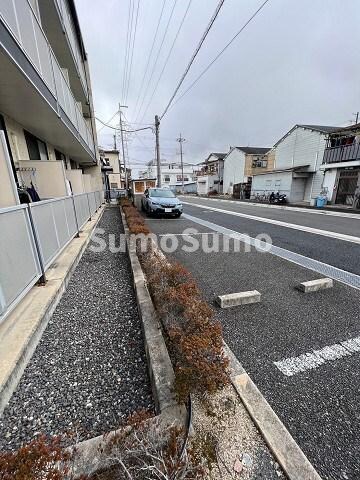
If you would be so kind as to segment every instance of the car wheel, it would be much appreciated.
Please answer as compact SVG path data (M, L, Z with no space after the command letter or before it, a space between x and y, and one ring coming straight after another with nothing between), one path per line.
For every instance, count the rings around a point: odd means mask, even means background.
M176 213L175 216L175 218L180 218L182 213Z

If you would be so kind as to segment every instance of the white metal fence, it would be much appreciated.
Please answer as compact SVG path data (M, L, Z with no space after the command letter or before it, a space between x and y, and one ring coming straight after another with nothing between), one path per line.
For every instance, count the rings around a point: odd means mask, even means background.
M29 204L23 204L8 208L0 209L0 323L38 280L45 276L46 271L69 242L74 238L103 202L103 192L99 191L42 201Z

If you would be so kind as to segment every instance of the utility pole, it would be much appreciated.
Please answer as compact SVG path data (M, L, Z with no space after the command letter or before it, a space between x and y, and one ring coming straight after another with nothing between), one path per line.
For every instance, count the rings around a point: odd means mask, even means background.
M156 151L157 173L157 185L160 189L162 185L161 178L161 165L160 154L159 135L159 131L160 121L158 115L155 115L155 126L156 146Z
M356 125L358 123L359 115L359 111L353 114L356 118L355 123Z
M181 166L182 184L182 193L183 195L185 191L184 184L184 176L183 159L183 152L182 143L186 141L185 140L180 133L179 139L178 137L177 140L179 142L180 146L180 150Z
M114 140L114 150L117 150L117 145L116 136L116 132L113 136Z
M125 177L125 188L127 192L128 190L128 182L127 173L126 162L124 144L123 128L122 123L122 115L121 108L126 108L128 107L124 105L120 105L120 103L119 102L119 106L120 126L121 139L122 147L122 152L124 165ZM119 164L120 184L121 182L121 165L120 156L119 158Z

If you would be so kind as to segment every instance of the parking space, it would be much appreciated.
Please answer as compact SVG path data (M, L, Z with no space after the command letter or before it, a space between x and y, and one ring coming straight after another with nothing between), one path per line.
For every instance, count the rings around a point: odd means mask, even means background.
M359 290L337 282L332 289L320 291L309 295L300 292L295 288L298 283L321 277L318 273L272 254L258 251L253 247L249 253L244 247L238 251L224 249L224 237L220 235L217 247L213 229L195 221L205 219L211 223L254 236L264 231L262 223L242 218L234 223L234 217L188 205L185 211L186 219L147 219L152 231L160 235L176 234L178 246L170 255L180 261L192 272L202 289L204 296L214 307L217 317L223 324L225 340L315 467L324 479L360 479L359 440L360 420L359 395L360 359ZM359 272L358 263L359 245L271 225L266 232L275 237L274 243L283 247L352 271ZM257 289L263 295L260 303L221 310L214 302L217 295ZM196 229L202 234L191 236L199 241L199 249L190 252L183 248L193 244L183 232L187 227ZM291 373L282 366L297 365Z

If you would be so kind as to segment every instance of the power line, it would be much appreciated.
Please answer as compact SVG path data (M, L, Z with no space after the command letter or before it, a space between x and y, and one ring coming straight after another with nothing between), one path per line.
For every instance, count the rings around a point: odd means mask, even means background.
M144 92L143 98L137 115L137 116L136 120L140 114L143 105L149 88L155 71L160 54L167 34L169 27L177 2L177 0L174 0L173 6L169 16L167 24L156 56L148 82L147 87Z
M98 134L105 126L109 126L106 124L109 124L115 117L119 112L118 109L114 114L107 122L103 122L99 120L102 124L102 126L98 129L97 130Z
M172 105L171 108L175 106L193 87L211 67L225 51L235 40L263 8L269 0L265 0L262 4L247 21L225 46L199 75Z
M129 0L128 18L127 25L127 31L125 47L125 52L124 69L123 73L122 90L122 97L124 101L125 88L127 75L128 62L129 50L130 43L129 40L130 34L132 27L133 2L133 0ZM130 27L131 24L131 29Z
M150 98L148 102L145 110L142 116L141 121L143 120L147 112L150 105L159 85L159 83L162 77L169 60L180 32L190 7L192 0L189 0L187 7L183 16L176 34L172 44L170 48L169 52L164 64L161 72L158 78L155 86Z
M160 121L164 117L178 91L182 84L192 65L206 38L216 19L223 5L225 0L220 0L212 17L206 29L201 38L199 43L194 52L180 80L163 113L160 117Z
M128 73L128 78L126 90L125 95L125 103L126 103L129 91L129 85L130 87L132 69L135 44L137 29L138 20L139 12L140 0L138 0L137 5L136 16L134 32L133 37L131 52L130 61L130 65Z
M163 0L163 2L155 33L152 44L150 50L146 65L142 79L139 91L135 105L134 112L135 113L142 91L144 83L144 82L147 72L151 58L154 46L157 36L164 9L166 1L167 0Z

